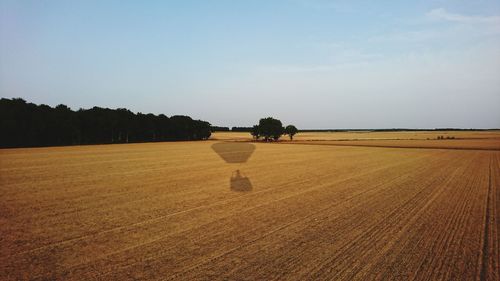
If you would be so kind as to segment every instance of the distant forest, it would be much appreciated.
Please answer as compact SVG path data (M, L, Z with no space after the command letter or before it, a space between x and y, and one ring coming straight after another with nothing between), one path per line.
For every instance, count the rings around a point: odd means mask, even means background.
M211 126L209 122L198 120L194 120L188 116L176 116L168 117L162 114L158 115L150 114L134 113L125 108L113 109L96 107L74 111L62 104L54 108L47 105L37 105L18 98L11 99L1 98L0 103L0 147L27 147L73 145L143 142L193 140L199 140L208 139L211 134Z

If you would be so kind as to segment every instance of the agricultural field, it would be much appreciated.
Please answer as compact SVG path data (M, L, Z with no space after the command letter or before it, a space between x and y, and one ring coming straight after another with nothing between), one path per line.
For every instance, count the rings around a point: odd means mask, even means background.
M299 141L345 141L368 140L436 140L438 136L452 137L456 140L470 140L474 139L487 140L495 140L500 142L500 130L490 130L488 131L409 131L387 132L354 131L342 132L302 132L295 135L294 140ZM246 132L215 132L210 139L217 140L251 140L251 135ZM282 141L286 141L289 139L285 136L280 139Z
M285 136L280 139L280 142L289 142L295 144L328 145L343 146L391 147L396 148L418 148L459 149L486 150L500 150L500 131L422 131L416 132L412 131L392 132L368 132L364 131L352 132L307 132L297 134L292 142ZM217 140L252 141L250 133L240 132L217 132L213 134L212 139ZM440 135L445 139L437 139Z
M497 132L454 132L455 140L427 140L428 133L413 133L404 138L399 133L358 133L364 137L362 145L347 142L358 138L330 133L298 134L293 142L284 141L276 144L246 142L249 134L217 133L208 141L83 146L0 150L0 280L339 280L499 280L500 149L496 145L500 139ZM440 142L439 146L425 147L426 143ZM394 145L399 141L413 145ZM390 141L390 145L379 142Z

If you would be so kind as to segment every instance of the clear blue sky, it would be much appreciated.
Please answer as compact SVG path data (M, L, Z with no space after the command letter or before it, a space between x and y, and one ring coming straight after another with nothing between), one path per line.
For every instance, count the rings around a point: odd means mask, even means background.
M210 121L213 125L242 126L255 124L260 117L272 116L302 128L384 128L397 127L420 128L448 127L477 128L500 127L500 1L329 1L325 0L241 1L223 0L173 1L0 1L0 97L21 97L31 102L55 105L62 103L75 109L96 106L115 108L122 107L145 113L183 114Z

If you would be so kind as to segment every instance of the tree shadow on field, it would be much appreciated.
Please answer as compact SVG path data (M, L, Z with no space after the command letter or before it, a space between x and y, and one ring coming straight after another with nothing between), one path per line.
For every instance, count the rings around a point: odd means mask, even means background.
M211 147L226 163L233 164L241 164L237 166L240 166L247 162L250 157L255 149L255 145L250 143L238 142L220 142L212 145ZM230 181L230 190L238 192L250 192L253 188L250 179L242 174L238 168L231 176Z

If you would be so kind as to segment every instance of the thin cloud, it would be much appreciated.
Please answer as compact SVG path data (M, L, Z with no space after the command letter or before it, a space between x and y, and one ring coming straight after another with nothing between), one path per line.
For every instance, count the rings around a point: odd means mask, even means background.
M446 38L450 40L461 38L477 38L487 36L497 35L500 31L500 16L480 16L476 15L472 16L452 13L442 8L438 8L425 13L425 17L414 20L412 24L405 27L413 28L417 27L417 30L402 29L396 32L380 34L367 39L367 42L375 43L386 42L413 43L422 42L431 42L437 40L443 40ZM444 26L437 26L429 23L429 20L434 21L446 22L451 24Z
M262 71L280 73L292 73L313 72L323 72L330 71L335 69L335 67L331 65L269 65L265 66L259 67L259 70Z
M447 21L460 23L471 24L491 24L500 25L500 16L472 16L459 14L455 13L451 13L446 10L442 8L437 8L439 9L434 9L430 11L426 14L429 18L437 20Z
M443 30L416 30L414 31L401 31L388 34L383 34L371 37L366 40L370 43L391 42L422 42L432 40L439 38L443 36Z
M382 54L374 53L367 53L355 48L350 48L336 46L332 48L333 52L325 56L327 63L321 64L292 64L270 65L266 65L260 68L264 71L284 73L323 72L327 72L339 69L354 67L369 64L385 58Z

